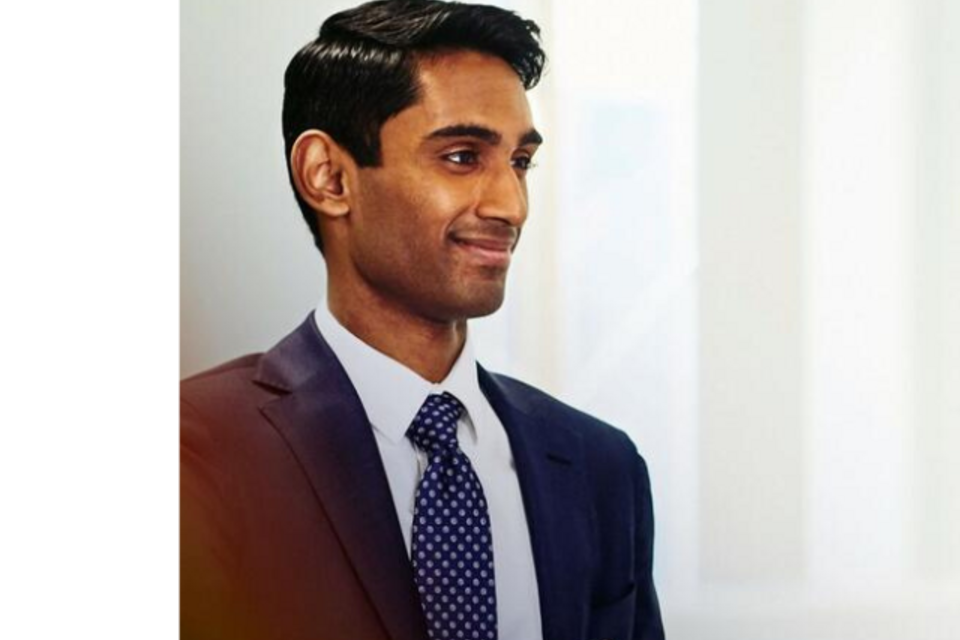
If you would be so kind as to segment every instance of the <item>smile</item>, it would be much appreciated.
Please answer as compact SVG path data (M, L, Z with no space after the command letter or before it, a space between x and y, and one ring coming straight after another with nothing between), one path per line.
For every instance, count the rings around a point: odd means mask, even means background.
M466 252L470 259L485 266L506 267L510 264L512 247L514 243L514 239L496 238L480 238L454 237L453 241L457 247Z

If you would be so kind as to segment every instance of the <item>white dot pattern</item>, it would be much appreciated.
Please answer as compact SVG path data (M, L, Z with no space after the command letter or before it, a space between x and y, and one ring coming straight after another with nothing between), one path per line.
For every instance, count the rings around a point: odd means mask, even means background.
M415 577L431 640L497 640L496 600L491 527L486 502L481 485L468 458L459 448L456 435L457 422L463 410L462 405L452 394L429 395L406 433L416 446L428 454L429 461L417 490L412 537L412 558Z

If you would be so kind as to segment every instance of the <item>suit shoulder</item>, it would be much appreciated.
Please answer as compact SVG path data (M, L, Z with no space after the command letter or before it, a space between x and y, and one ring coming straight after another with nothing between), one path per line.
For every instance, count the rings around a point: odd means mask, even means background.
M263 353L254 353L238 357L217 366L195 374L186 378L181 381L181 385L188 385L196 383L209 378L215 378L235 372L249 371L252 373L256 368Z
M533 386L503 374L492 373L491 375L504 389L512 397L522 397L529 410L539 416L551 422L562 424L567 428L572 430L589 443L599 446L626 447L635 452L636 449L629 437L624 431L600 419L574 407Z
M262 354L256 353L236 358L215 367L193 375L181 381L180 386L181 407L183 411L203 414L209 411L216 413L218 409L229 405L244 397L250 397L254 388L253 379Z

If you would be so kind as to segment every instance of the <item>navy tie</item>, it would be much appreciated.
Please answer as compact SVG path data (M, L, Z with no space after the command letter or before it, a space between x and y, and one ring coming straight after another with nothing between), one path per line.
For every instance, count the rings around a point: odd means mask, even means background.
M450 393L428 396L406 434L417 447L428 454L428 463L417 489L412 537L412 561L417 585L431 640L497 640L496 606L492 538L488 509L481 485L467 456L460 450L457 440L457 423L463 411L463 405Z

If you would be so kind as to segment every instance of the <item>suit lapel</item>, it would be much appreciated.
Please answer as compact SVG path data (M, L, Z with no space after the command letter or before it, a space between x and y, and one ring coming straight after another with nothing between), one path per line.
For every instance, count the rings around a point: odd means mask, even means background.
M339 363L310 318L262 358L256 377L258 383L280 392L281 396L260 408L296 455L358 576L390 636L396 640L423 640L427 633L403 537L375 439L361 403ZM584 624L589 593L592 522L583 490L586 482L580 437L562 424L545 423L528 395L506 386L482 368L478 371L482 390L507 431L516 466L533 548L544 637L557 640L579 637Z
M262 411L288 443L307 476L345 551L390 636L396 640L420 640L427 635L411 567L389 486L371 427L353 387L339 363L309 317L297 330L263 357L257 377L259 383L288 393L262 407Z
M515 462L531 538L537 577L544 639L557 640L580 637L586 614L584 603L589 603L590 558L593 523L583 488L586 484L580 437L562 424L547 424L530 401L531 397L505 385L479 366L481 388L507 432Z

